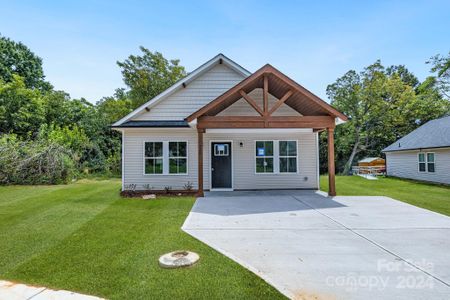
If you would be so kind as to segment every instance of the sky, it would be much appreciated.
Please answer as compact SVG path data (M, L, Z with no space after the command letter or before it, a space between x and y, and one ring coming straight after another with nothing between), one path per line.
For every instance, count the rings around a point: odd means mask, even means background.
M449 53L450 49L450 1L244 1L124 1L9 1L0 0L0 34L25 44L42 59L46 77L57 89L66 91L74 98L83 97L94 103L103 97L112 95L117 87L125 87L117 62L125 59L131 54L139 54L141 45L153 51L159 51L168 59L179 59L187 71L191 71L217 54L222 53L252 72L269 63L326 101L326 87L351 69L359 71L379 59L385 66L403 64L421 80L430 75L430 66L424 63L433 55Z

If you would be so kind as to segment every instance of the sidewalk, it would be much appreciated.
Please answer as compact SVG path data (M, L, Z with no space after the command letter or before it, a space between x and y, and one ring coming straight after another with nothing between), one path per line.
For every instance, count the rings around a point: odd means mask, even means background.
M53 290L43 287L30 286L23 284L0 280L0 300L26 300L30 299L37 300L57 300L61 299L76 300L98 300L103 299L93 296L85 295L68 291L62 290Z

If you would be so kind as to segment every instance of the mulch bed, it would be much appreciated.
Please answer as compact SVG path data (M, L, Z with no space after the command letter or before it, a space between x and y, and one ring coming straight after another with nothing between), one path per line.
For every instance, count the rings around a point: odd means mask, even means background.
M183 190L172 190L168 191L164 190L124 190L126 191L121 191L120 194L122 197L131 198L141 197L145 195L149 195L153 194L157 196L195 196L197 192L196 190L189 190L191 191Z

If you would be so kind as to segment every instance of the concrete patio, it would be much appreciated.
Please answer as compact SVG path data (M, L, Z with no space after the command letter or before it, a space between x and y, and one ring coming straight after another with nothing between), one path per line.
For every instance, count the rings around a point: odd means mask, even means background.
M450 299L450 218L443 215L426 210L386 197L357 197L341 196L330 198L319 192L307 191L266 191L262 192L223 192L207 193L205 197L197 200L182 229L254 272L273 285L288 297L298 299Z

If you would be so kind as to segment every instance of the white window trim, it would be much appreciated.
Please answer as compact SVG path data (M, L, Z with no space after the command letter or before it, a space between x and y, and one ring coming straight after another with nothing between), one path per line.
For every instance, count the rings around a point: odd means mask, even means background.
M267 175L276 174L275 165L275 155L276 155L275 151L276 147L277 149L276 144L277 146L276 141L272 140L265 139L263 140L255 140L254 143L253 154L254 152L254 170L255 174L260 175ZM257 156L255 152L256 148L256 143L259 142L272 142L273 146L273 155L271 156L263 155L265 156ZM273 171L271 172L257 172L257 168L256 159L258 158L272 158L273 162Z
M436 157L435 152L418 152L417 157L417 165L418 173L426 173L435 174L436 172ZM432 162L434 165L434 172L429 172L428 169L428 154L433 154L434 161ZM423 163L425 163L425 171L420 171L420 163L419 158L420 154L424 154L424 158L425 158Z
M273 174L280 175L293 175L299 173L299 151L298 140L290 139L271 140L267 139L259 139L254 141L254 145L253 149L254 157L253 161L254 165L254 174L257 175L275 175ZM285 141L287 142L292 141L296 142L296 172L280 172L279 167L280 162L279 149L279 141ZM259 142L268 142L266 141L273 142L273 168L273 172L267 172L261 173L256 171L256 158L267 157L265 156L257 156L255 150L256 152L256 143ZM288 157L294 157L293 155ZM267 156L270 157L272 156ZM282 156L285 157L287 156Z
M144 140L143 143L142 147L143 151L142 155L143 159L143 175L146 176L185 176L189 174L189 144L187 140L163 140L165 141L159 140ZM145 171L145 162L146 158L151 158L145 156L145 143L149 143L147 142L159 142L163 143L163 157L162 155L163 163L163 173L159 174L147 174ZM185 142L186 144L186 173L169 173L169 142ZM177 157L172 157L175 158Z
M287 142L295 142L296 144L296 155L294 156L289 155L287 156L282 156L278 154L278 164L277 165L279 170L280 161L279 160L281 157L284 158L296 158L296 171L294 172L283 172L279 171L280 174L298 174L298 140L279 140L277 141L278 147L277 146L279 152L279 143L280 141Z

